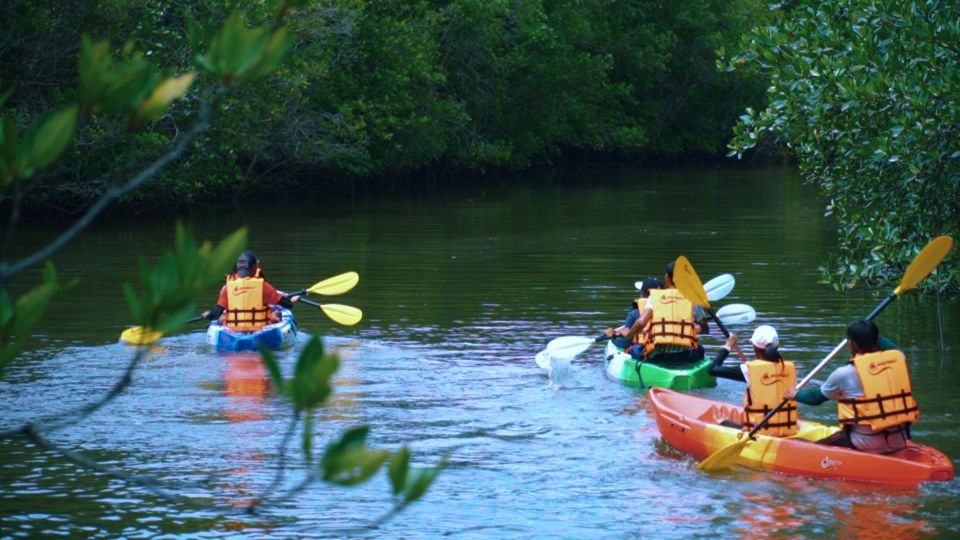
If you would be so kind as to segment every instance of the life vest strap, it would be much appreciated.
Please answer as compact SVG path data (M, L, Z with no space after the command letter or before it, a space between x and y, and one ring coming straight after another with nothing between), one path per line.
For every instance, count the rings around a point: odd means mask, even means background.
M887 417L902 414L909 414L920 410L916 404L911 406L907 401L907 397L912 397L912 392L902 390L898 393L886 396L878 395L873 398L850 398L837 400L840 404L848 405L852 408L854 413L852 418L846 419L840 419L840 424L855 424L868 420L883 419ZM862 405L875 403L881 411L877 414L867 415L861 415L858 409L858 404ZM884 402L897 400L899 399L902 405L899 409L895 408L890 411L885 410L884 406Z

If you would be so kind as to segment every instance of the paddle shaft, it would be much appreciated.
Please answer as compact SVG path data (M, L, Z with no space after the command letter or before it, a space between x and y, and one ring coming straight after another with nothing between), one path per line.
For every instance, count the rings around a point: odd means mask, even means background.
M730 333L723 324L719 318L710 307L705 307L706 311L710 316L713 321L717 324L725 338L729 338ZM736 352L740 358L742 362L747 362L748 360L740 348L738 344L734 344L734 348Z
M322 305L320 303L309 300L305 298L301 297L299 301L318 308L322 309Z
M805 386L817 373L847 345L848 341L845 337L814 369L797 384L796 388L798 390ZM776 407L772 409L751 429L746 438L750 438L770 420L789 400L783 399ZM880 312L896 299L897 295L893 293L878 305L866 318L866 320L871 320L877 316Z

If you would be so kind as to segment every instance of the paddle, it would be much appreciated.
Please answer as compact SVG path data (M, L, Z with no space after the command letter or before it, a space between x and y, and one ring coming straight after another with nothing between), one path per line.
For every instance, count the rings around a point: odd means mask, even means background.
M304 295L308 293L320 294L329 296L342 294L352 289L359 282L359 275L352 270L323 280L306 289L286 295L288 297ZM337 304L328 304L323 306L304 300L308 303L321 308L332 319L341 324L352 325L360 321L362 314L358 309L347 306L341 306ZM146 345L158 340L165 333L140 326L136 326L123 331L120 338L125 343L136 345ZM190 323L200 321L204 317L195 317L185 322Z
M890 295L885 299L867 316L865 320L872 320L901 294L910 290L930 274L943 259L952 247L952 238L948 236L940 236L930 241L913 260L906 270L899 284ZM744 448L748 445L752 438L789 400L784 399L764 416L746 435L737 441L715 452L696 467L701 470L711 471L726 468L734 464ZM798 390L804 386L837 354L846 346L848 340L844 339L796 386Z
M359 282L359 276L356 272L350 271L323 280L308 288L296 292L290 293L286 296L301 296L310 293L325 295L329 296L342 294L352 289Z
M731 292L735 285L735 279L733 275L729 274L720 274L703 285L708 298L712 303L725 297ZM636 281L635 286L638 290L642 288L643 281Z
M356 324L362 319L362 311L355 307L339 304L321 304L301 297L298 301L318 308L322 310L330 319L342 325L349 326Z
M135 345L146 345L154 342L165 334L160 331L154 330L140 326L135 326L125 330L121 333L120 340L128 344ZM185 321L184 325L202 320L203 316L198 316Z
M725 337L729 337L729 333L723 324L710 307L710 301L703 285L698 275L686 257L681 255L676 261L674 269L674 282L677 288L683 296L695 304L703 307L718 326ZM734 348L742 361L746 363L747 359L738 345L734 344Z
M595 338L574 336L564 336L553 339L548 344L545 351L551 355L562 358L571 358L586 350L593 344L611 339L611 337L603 335ZM750 322L756 318L756 311L750 306L743 304L732 304L721 308L715 315L726 324L740 324Z
M576 336L564 336L552 340L541 354L546 352L559 357L571 358L583 352L593 344L610 339L610 337L602 336L595 338L588 338ZM716 301L721 299L731 292L735 284L735 278L730 274L722 274L710 280L704 287L708 289L707 295L711 301ZM643 281L638 281L634 284L638 290L642 287Z

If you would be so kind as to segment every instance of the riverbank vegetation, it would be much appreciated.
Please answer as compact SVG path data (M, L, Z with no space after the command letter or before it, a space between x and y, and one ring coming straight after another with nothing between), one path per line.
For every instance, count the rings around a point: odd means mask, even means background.
M288 25L296 37L286 65L266 79L237 89L223 99L224 111L188 156L125 199L125 204L149 206L217 201L293 189L303 192L336 189L338 185L364 184L371 189L414 175L478 175L494 169L518 170L543 164L564 154L615 157L633 160L723 155L732 125L745 106L762 98L763 83L753 75L717 71L714 50L731 44L768 12L757 0L698 0L682 3L609 1L568 2L340 0L314 3L290 15ZM55 10L28 0L13 0L17 19L24 21L0 47L0 81L17 81L10 102L24 118L69 96L82 30L168 65L188 70L193 62L183 11L214 20L234 2L126 2L104 0L67 6ZM99 117L82 128L78 145L28 198L67 211L82 209L134 162L156 154L188 123L198 97L190 93L164 119L148 129L131 135L122 123ZM275 15L267 3L257 3L246 11L251 22L266 23Z
M826 210L838 220L838 254L823 266L825 280L840 288L882 283L896 275L932 235L957 233L960 210L956 117L958 33L956 6L938 1L848 0L828 4L803 0L770 5L760 0L693 0L688 2L448 0L331 0L310 3L286 19L294 39L285 66L220 98L223 112L176 163L119 201L126 208L155 208L294 193L301 196L344 189L376 191L404 181L407 185L449 183L499 170L518 171L566 159L612 159L641 163L664 159L680 162L732 153L753 158L761 148L772 156L798 161L803 177L821 188ZM131 2L107 0L51 7L26 0L11 0L6 13L18 21L0 44L0 80L12 85L7 105L21 126L51 105L71 99L81 32L124 45L124 55L140 54L182 71L191 69L198 46L211 35L210 28L186 28L184 12L197 21L223 20L233 1ZM131 133L125 121L96 115L79 127L77 143L23 195L25 204L66 213L83 211L115 183L161 153L196 117L202 97L192 89L159 120ZM960 290L960 274L951 256L929 283ZM277 15L272 1L244 6L250 21L266 25Z
M0 192L8 204L0 261L0 376L19 361L34 328L54 299L68 291L76 281L61 282L50 258L91 224L109 204L140 189L183 155L190 144L208 130L215 115L229 106L223 99L277 70L291 43L289 31L282 23L288 9L304 2L282 0L273 24L249 27L242 12L233 12L224 20L186 18L194 65L184 71L166 66L156 57L126 49L118 56L107 41L94 41L84 34L79 43L78 73L74 87L61 95L62 102L47 105L42 99L23 130L18 125L22 112L15 107L0 117ZM238 512L237 507L197 501L196 497L178 492L185 486L112 466L86 453L72 449L57 439L57 433L82 424L133 385L135 374L150 352L149 344L167 332L178 329L199 310L194 300L222 280L223 273L247 245L246 229L241 228L217 244L196 242L190 233L178 225L174 249L165 253L156 265L141 264L141 284L122 287L135 327L129 334L130 360L109 389L97 400L54 415L42 410L30 411L35 417L22 425L0 429L0 440L26 441L30 446L79 466L143 487L160 499L224 513ZM396 514L425 494L440 469L411 467L411 454L406 445L393 452L367 446L368 426L355 426L328 443L322 452L314 452L316 410L325 405L332 392L332 377L339 367L338 355L325 352L320 336L314 336L298 354L293 375L289 380L268 350L261 355L277 393L288 400L291 407L289 424L277 451L275 478L238 511L252 513L264 505L284 503L318 482L344 487L365 483L381 470L388 469L393 507L372 523L373 528ZM12 253L25 193L42 185L43 172L84 156L66 151L76 142L77 149L99 138L84 139L91 131L102 135L102 139L125 139L96 199L76 221L51 242L20 258ZM163 144L153 152L144 134L166 118L172 103L185 101L193 88L195 108L180 114L191 119L175 137L163 137ZM288 448L298 430L302 437L303 478L291 486L286 477ZM45 262L41 284L13 299L9 291L25 271ZM213 474L204 486L216 492ZM0 96L0 107L11 97L9 92Z
M739 156L766 139L784 144L797 159L803 177L818 186L826 203L826 212L837 218L839 249L823 268L824 279L838 288L853 287L860 282L879 283L894 281L929 239L940 234L960 234L960 6L956 2L876 0L846 0L834 2L801 1L784 3L775 24L758 26L744 37L738 52L727 57L727 70L755 73L770 81L765 108L748 109L737 125L730 149ZM944 263L927 286L960 290L960 271L955 254Z

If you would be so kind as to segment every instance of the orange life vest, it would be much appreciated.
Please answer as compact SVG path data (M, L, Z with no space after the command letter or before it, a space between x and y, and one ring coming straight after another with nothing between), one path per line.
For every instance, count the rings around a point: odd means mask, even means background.
M753 360L746 363L748 371L749 383L744 394L745 427L751 429L763 419L767 413L779 404L788 390L796 386L796 367L792 361L782 361L774 362L763 360ZM780 437L792 435L798 431L797 418L797 401L790 400L774 414L758 433Z
M227 295L227 305L225 323L230 331L241 332L255 332L270 322L270 308L263 303L263 279L255 277L241 278L233 276L226 281Z
M904 354L898 350L888 350L856 356L851 360L863 388L864 396L856 398L844 398L838 400L838 417L841 425L856 424L868 424L875 433L900 424L915 422L919 416L919 407L912 394L912 388L906 361Z
M655 348L666 345L687 348L698 348L697 326L693 318L693 304L688 300L676 289L658 289L649 291L652 305L652 314L643 331L642 340L644 344L644 355L649 355Z

